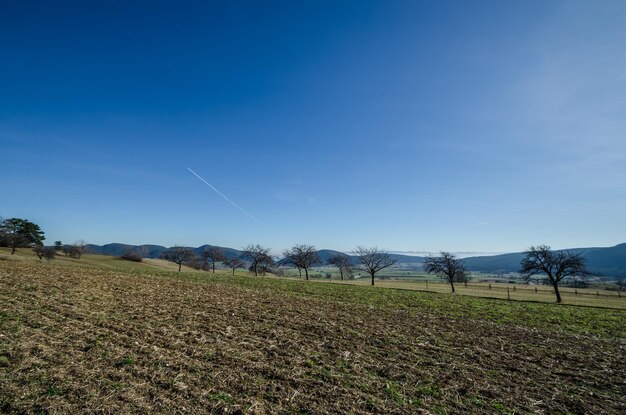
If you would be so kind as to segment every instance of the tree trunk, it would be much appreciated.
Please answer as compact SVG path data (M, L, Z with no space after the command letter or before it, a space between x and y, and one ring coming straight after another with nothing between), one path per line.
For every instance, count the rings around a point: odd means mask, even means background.
M233 268L232 270L232 274L234 277L235 273L235 268Z
M558 287L558 283L556 282L553 283L554 290L556 297L557 301L555 302L560 303L561 301L561 296Z
M373 286L375 285L374 280L374 273L372 273L371 276L371 285Z
M179 267L178 272L181 272L182 263L183 262L179 263Z
M299 278L303 277L302 276L301 268L298 268L299 274Z
M212 265L212 272L215 273L215 262L213 262Z
M454 284L452 280L450 280L451 287L452 289L452 293L456 293L455 292Z
M342 268L338 269L340 270L340 274L342 282L344 279L344 277Z
M10 247L12 248L11 255L13 255L15 253L16 249L16 247L14 246Z
M308 269L309 268L305 268L305 274L307 282L309 280Z

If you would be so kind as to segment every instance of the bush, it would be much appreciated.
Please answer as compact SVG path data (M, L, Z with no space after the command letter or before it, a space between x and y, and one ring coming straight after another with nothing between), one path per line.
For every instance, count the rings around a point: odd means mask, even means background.
M121 259L136 262L142 262L143 260L143 255L136 251L131 249L127 249L120 257Z

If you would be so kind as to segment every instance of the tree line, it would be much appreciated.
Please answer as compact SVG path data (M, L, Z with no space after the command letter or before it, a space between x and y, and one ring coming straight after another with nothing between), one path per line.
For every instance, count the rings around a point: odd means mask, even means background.
M248 270L256 276L270 272L276 274L274 267L284 265L292 266L297 269L301 278L304 271L305 280L309 280L309 272L312 267L320 265L329 265L338 268L341 279L348 278L357 270L366 272L371 280L371 286L375 285L376 274L396 264L397 260L390 254L376 247L357 247L353 252L356 259L356 265L347 254L335 254L326 261L322 261L315 247L307 244L297 244L282 253L282 257L274 258L270 253L270 249L257 244L243 247L240 257L227 258L220 248L214 247L206 248L199 257L191 248L175 247L163 252L161 258L178 264L180 272L183 263L197 269L211 269L214 273L216 263L221 262L232 270L233 276L237 268L244 268L249 263ZM536 275L544 275L548 283L553 287L557 302L562 302L559 287L565 278L574 276L583 277L591 275L588 271L582 254L569 251L553 251L548 245L539 245L526 251L520 265L520 273L527 283ZM452 293L456 292L454 283L465 283L469 281L470 274L462 260L449 252L443 251L437 256L430 255L424 259L423 267L425 272L435 275L450 284Z
M356 259L356 264L347 254L335 254L326 261L322 261L315 246L306 244L297 244L283 252L281 257L273 258L270 249L257 244L250 244L243 248L240 256L228 258L219 247L207 247L198 256L191 248L175 246L163 252L160 258L177 264L179 273L183 265L187 265L195 269L215 272L216 264L221 263L232 270L233 276L236 270L246 268L256 276L272 273L277 273L276 268L284 265L296 268L301 278L304 271L305 280L309 280L309 272L312 267L320 265L329 265L338 268L341 279L350 278L355 270L366 272L371 279L371 286L375 284L376 275L381 271L395 265L397 261L388 253L376 247L357 247L353 252ZM582 252L555 251L545 244L529 248L524 254L521 264L520 273L527 283L535 276L542 275L553 288L557 302L562 302L559 287L565 278L576 276L582 278L589 275ZM0 218L0 246L11 248L11 256L19 248L30 247L40 260L45 259L52 260L59 251L72 258L80 259L87 249L87 242L81 241L68 245L56 240L53 246L44 246L45 234L38 225L26 219L14 218L4 219ZM439 256L430 256L425 259L423 267L426 272L437 276L451 285L451 292L455 292L455 283L467 282L470 276L462 260L449 252L442 251ZM120 258L140 262L143 258L143 253L129 248Z

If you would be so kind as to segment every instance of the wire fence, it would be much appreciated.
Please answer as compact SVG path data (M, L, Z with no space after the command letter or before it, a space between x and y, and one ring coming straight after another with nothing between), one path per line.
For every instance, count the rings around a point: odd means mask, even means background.
M512 295L516 293L539 294L553 295L554 291L553 287L549 285L504 283L500 282L494 283L482 282L484 283L457 282L454 287L484 291ZM429 291L444 291L450 284L442 281L397 279L395 276L379 276L376 281L398 284L398 286L405 285L414 289ZM561 295L572 296L591 297L622 298L626 299L626 294L619 289L613 290L593 288L580 288L564 286L559 286L559 291Z

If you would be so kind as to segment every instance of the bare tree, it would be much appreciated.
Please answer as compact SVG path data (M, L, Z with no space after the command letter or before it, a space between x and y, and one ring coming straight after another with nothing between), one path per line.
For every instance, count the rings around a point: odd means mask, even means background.
M0 237L0 246L8 246L11 250L11 255L15 255L14 254L17 248L28 246L29 242L27 238L20 234L5 234Z
M62 250L65 256L74 257L76 256L76 253L73 245L63 245Z
M397 261L391 257L389 253L380 250L376 247L371 248L361 247L357 247L353 253L358 256L359 263L363 266L364 270L371 276L371 285L374 285L375 274L383 269L393 266Z
M56 251L55 247L46 247L44 253L44 258L49 261L55 258L56 256Z
M33 252L37 255L40 261L44 257L45 253L45 247L42 245L37 245L32 248Z
M291 255L291 251L286 249L283 253L283 258L279 261L279 265L291 265L295 267L298 271L300 279L302 276L302 269L299 265L295 258Z
M327 261L328 264L337 267L340 273L341 280L344 280L344 276L350 277L352 273L353 266L351 260L349 256L344 254L337 254L330 257Z
M254 272L255 276L258 276L260 270L263 273L271 267L274 263L273 259L270 254L270 249L261 246L257 244L255 245L251 244L242 249L242 257L247 259L251 262L250 271Z
M83 240L79 240L70 246L69 252L69 256L78 259L82 258L80 257L87 252L87 244L88 243Z
M141 248L135 248L129 247L124 250L124 251L120 258L126 260L136 262L142 262L145 254L145 250Z
M161 258L179 265L178 271L180 272L183 264L190 263L194 260L196 256L192 249L185 247L175 246L163 252L160 256Z
M79 241L75 243L70 245L63 245L62 251L65 255L76 259L80 259L83 254L87 251L87 243L83 241Z
M557 303L561 303L561 296L558 288L559 284L564 278L572 276L578 276L583 277L590 274L587 270L582 253L573 253L569 251L552 251L550 247L546 245L542 245L529 248L521 262L521 273L528 282L534 274L545 274L550 284L553 286Z
M202 261L210 265L210 269L211 267L213 273L215 273L215 266L217 262L223 262L226 258L223 252L220 248L216 247L207 247L201 254Z
M452 292L455 292L454 282L467 282L469 275L462 261L456 258L456 256L449 252L441 251L439 257L433 257L432 255L426 258L424 264L424 270L430 274L435 274L441 278L445 279L451 286Z
M286 261L294 265L299 269L303 269L305 272L305 276L306 280L309 280L309 269L314 265L319 263L320 261L318 253L314 246L303 244L295 245L284 253Z
M241 259L237 257L235 257L228 259L224 260L224 264L230 268L232 269L232 274L235 275L235 270L238 268L245 268L245 264Z
M48 261L54 259L56 255L56 251L54 247L46 247L42 245L38 245L34 247L33 248L33 252L35 252L41 262L42 258L46 258Z

